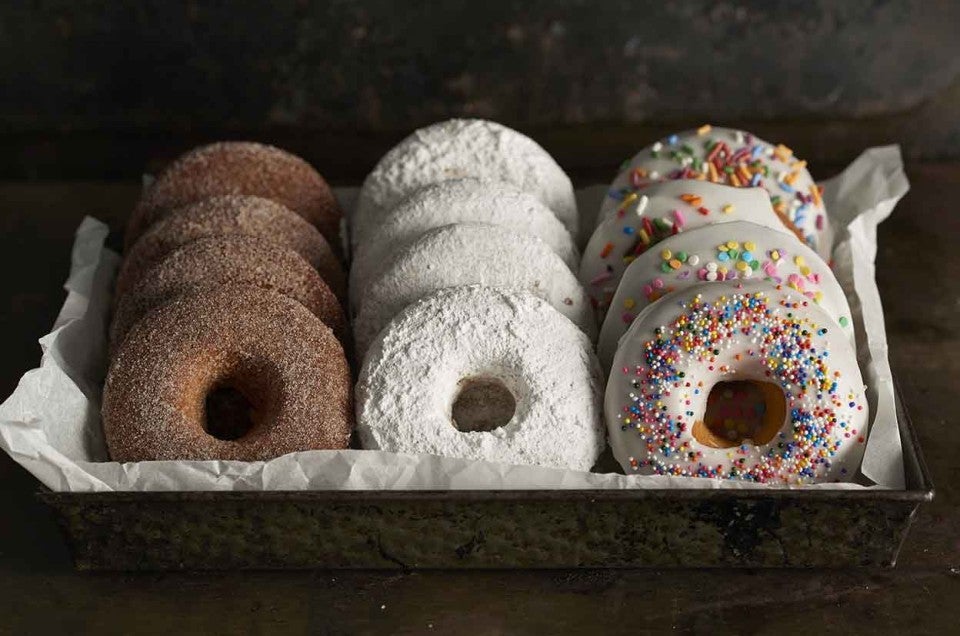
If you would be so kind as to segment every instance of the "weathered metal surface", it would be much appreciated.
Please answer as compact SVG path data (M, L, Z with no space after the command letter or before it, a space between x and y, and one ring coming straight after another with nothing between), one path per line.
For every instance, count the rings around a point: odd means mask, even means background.
M822 491L636 490L632 491L262 492L40 494L55 510L79 569L110 570L294 569L298 568L403 569L706 567L783 567L892 566L919 504L932 498L932 487L908 418L901 412L901 431L906 451L907 491Z
M918 502L885 500L882 496L854 497L763 497L713 493L702 497L678 496L676 492L642 492L618 496L600 492L547 494L540 492L494 493L329 493L324 493L124 495L43 496L58 510L79 569L138 570L175 569L401 568L792 567L891 566Z

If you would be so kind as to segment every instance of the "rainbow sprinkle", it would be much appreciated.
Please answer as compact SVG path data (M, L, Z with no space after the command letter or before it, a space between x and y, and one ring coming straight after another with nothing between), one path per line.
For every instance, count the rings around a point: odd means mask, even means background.
M696 130L698 143L693 146L680 143L679 135L672 135L652 146L651 157L655 159L669 159L676 164L676 168L663 174L638 168L631 172L627 187L610 190L608 195L618 201L626 202L628 198L656 181L685 179L702 180L738 187L764 187L770 194L775 211L795 226L800 227L811 213L822 231L822 187L811 184L805 193L793 187L806 166L806 162L795 158L791 149L781 144L770 146L741 131L736 130L732 144L710 135L715 132L710 124L705 124ZM808 244L815 245L815 235L809 234L804 237ZM783 163L787 166L786 171L778 172ZM772 161L780 161L780 168L775 167Z
M827 363L829 353L816 338L828 331L793 311L807 303L782 301L772 306L765 293L731 293L706 303L700 294L683 306L683 311L668 326L655 328L655 337L643 343L643 362L622 369L623 378L630 385L629 402L621 407L621 431L640 436L646 448L646 456L629 460L635 471L645 466L662 475L734 478L757 482L803 483L827 471L843 441L855 436L861 444L864 436L840 415L847 408L864 408L856 403L852 394L842 395L838 387L841 373L832 371ZM737 354L760 360L768 379L781 387L787 400L789 427L763 448L744 444L731 450L735 458L728 467L703 463L704 454L693 445L690 432L697 416L694 412L668 413L662 399L678 391L689 405L690 396L709 390L688 371L700 366L713 370L722 351L743 347ZM722 373L731 370L722 365L717 368Z

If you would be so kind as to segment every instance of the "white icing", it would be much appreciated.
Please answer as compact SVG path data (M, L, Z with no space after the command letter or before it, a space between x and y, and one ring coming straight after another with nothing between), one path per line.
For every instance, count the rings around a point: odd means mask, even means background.
M698 285L710 279L723 280L725 285L734 285L746 280L769 280L806 296L810 302L818 304L847 336L851 347L855 346L853 323L846 296L829 267L813 250L781 232L749 222L735 222L707 226L670 237L639 256L628 266L622 277L602 326L598 340L598 355L603 370L609 371L620 338L640 311L663 295ZM752 247L749 260L757 262L757 269L739 266L748 247ZM670 259L677 265L684 256L686 260L676 269L669 266ZM670 253L669 259L663 259L665 251ZM729 249L721 251L720 244Z
M405 453L419 453L502 462L589 470L605 446L601 409L601 377L587 337L547 303L527 293L471 286L441 290L411 305L394 318L371 345L356 387L357 428L363 448ZM451 411L460 380L476 377L496 378L510 390L516 401L515 415L505 426L488 432L461 432L452 424Z
M642 243L641 234L646 218L652 225L658 219L669 228L676 221L680 234L700 227L739 221L749 221L783 233L799 244L799 240L786 228L773 211L768 198L762 190L755 188L738 188L699 181L684 180L658 183L649 186L634 200L625 207L614 208L607 218L599 223L583 253L579 275L579 279L596 307L598 317L602 322L628 262L625 258L635 254L635 248ZM698 206L682 200L685 195L697 195L700 199ZM660 246L655 235L646 249L659 251ZM659 236L670 236L671 229L660 230ZM699 206L710 212L705 215L698 211Z
M777 364L777 355L764 357L759 352L762 342L734 329L731 338L720 343L714 360L698 361L695 354L680 351L670 363L678 373L685 373L680 381L657 385L641 380L635 388L631 383L650 367L646 358L648 347L658 339L670 340L674 334L672 324L698 294L703 303L710 303L725 295L764 293L775 316L784 316L789 312L810 322L812 343L818 352L828 351L829 373L840 372L837 394L840 404L831 404L839 421L847 424L847 431L858 431L848 438L836 427L832 439L841 443L828 469L822 465L815 477L804 479L805 483L834 480L850 481L859 466L865 444L857 439L867 435L868 411L862 379L855 355L844 334L834 328L831 318L814 304L799 308L780 307L780 301L795 302L803 298L791 290L778 291L767 281L748 281L739 289L708 283L675 292L650 305L638 316L624 336L616 353L605 393L605 414L611 446L615 456L628 474L655 472L650 465L633 468L631 458L678 470L685 474L696 474L699 466L730 468L735 460L745 456L747 469L754 466L769 452L779 453L777 443L789 443L793 438L790 409L801 408L814 413L818 404L827 404L827 397L819 400L808 384L806 393L791 385L785 388L795 396L787 400L785 421L778 436L762 446L748 445L742 456L733 449L712 448L699 443L692 436L693 422L703 419L708 394L717 381L754 379L775 383L767 373L767 362ZM689 442L691 451L704 453L700 460L692 460L680 453L665 454L662 446ZM624 410L627 405L636 408L648 403L655 392L656 416L639 417ZM682 431L675 425L666 432L658 422L677 421L678 417L685 423ZM805 361L803 367L809 378L814 377L814 366ZM653 442L651 452L644 437L652 435L661 441ZM780 474L782 481L789 484L797 481L786 474ZM817 427L825 426L824 418L815 417ZM849 401L862 406L862 410L847 405ZM731 369L725 373L719 369L728 364ZM828 330L825 334L818 333L820 325Z
M780 197L786 205L785 213L801 231L809 243L824 259L829 260L832 248L833 236L826 210L821 203L812 202L805 204L797 197L798 192L805 198L811 195L815 182L803 163L784 149L778 151L777 146L758 138L750 133L728 128L713 127L701 134L696 130L685 131L659 141L636 154L623 168L609 188L608 195L604 198L598 220L602 221L615 211L618 205L618 198L624 189L641 188L636 191L641 193L648 183L677 178L676 172L685 164L693 168L697 165L695 160L702 160L709 155L704 143L721 141L726 144L732 155L743 147L751 151L745 159L736 163L749 163L758 159L768 166L768 175L760 178L759 185L769 192L770 197ZM647 176L636 176L631 183L631 177L639 167ZM700 172L710 177L707 168L702 166ZM729 179L721 174L717 176L722 182ZM784 177L793 180L792 184L785 182ZM754 160L753 149L758 153Z
M465 178L441 182L425 187L408 197L379 220L356 247L350 271L350 294L355 314L359 309L356 302L368 285L382 270L392 254L410 244L428 230L445 225L461 222L478 222L501 226L519 233L525 233L541 239L574 271L579 267L579 254L568 231L545 205L533 195L504 182Z
M576 202L571 181L549 154L533 140L498 123L482 120L452 119L417 130L386 154L364 181L355 213L351 221L351 244L356 245L365 240L372 227L405 196L426 185L450 179L472 176L510 183L540 199L575 236L578 229Z
M527 291L547 301L584 331L592 340L595 336L596 327L588 299L576 278L559 257L545 243L534 237L516 233L495 225L462 223L440 227L429 231L407 247L397 251L389 264L365 290L359 304L362 309L353 325L357 352L362 354L381 328L407 305L441 288L475 284Z

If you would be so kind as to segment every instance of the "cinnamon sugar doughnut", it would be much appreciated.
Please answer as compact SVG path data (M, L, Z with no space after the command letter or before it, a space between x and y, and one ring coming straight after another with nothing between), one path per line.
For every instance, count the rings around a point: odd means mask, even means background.
M114 461L181 460L264 460L295 451L346 448L353 425L351 376L342 348L331 331L298 302L273 290L241 285L225 285L215 289L185 294L151 312L133 328L110 367L103 394L102 422L109 453ZM215 396L232 395L234 412L220 416L213 408ZM217 431L219 438L206 431Z
M125 239L125 247L129 248L146 229L176 208L216 195L231 194L257 195L280 203L301 216L316 227L333 246L339 246L340 207L327 183L319 173L304 160L279 148L252 142L220 142L197 148L181 156L168 166L145 191L128 224Z
M119 298L132 288L147 270L176 248L199 238L228 235L244 235L259 238L293 250L310 263L341 301L345 301L345 275L338 259L322 234L301 217L278 203L261 197L242 195L221 195L178 208L149 228L133 245L125 257L115 284L115 297Z
M293 251L256 238L241 236L224 236L199 239L173 251L145 274L140 283L120 300L110 329L110 342L114 349L119 346L130 329L148 311L187 291L208 290L230 283L245 284L274 290L298 301L332 330L341 341L347 336L346 319L338 300L311 266Z

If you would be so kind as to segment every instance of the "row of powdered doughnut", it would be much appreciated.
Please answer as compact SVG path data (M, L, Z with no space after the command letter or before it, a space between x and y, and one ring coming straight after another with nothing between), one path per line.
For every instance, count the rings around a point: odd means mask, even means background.
M570 180L546 151L528 137L492 121L451 120L417 130L385 155L363 183L357 207L349 221L353 257L348 288L356 347L364 361L356 391L358 433L364 448L590 470L605 445L599 396L601 380L592 345L597 329L590 301L574 273L579 266L577 205Z
M339 256L340 207L324 179L306 161L277 148L256 143L228 142L200 147L176 159L145 189L127 226L125 256L117 276L109 338L111 362L103 394L102 419L108 450L115 461L166 460L263 460L294 451L347 448L353 427L352 382L346 355L351 341L345 310L346 279Z
M869 412L857 360L851 311L844 292L828 265L833 235L821 193L804 163L782 144L771 144L746 132L707 125L657 141L627 162L605 194L594 230L583 255L579 276L602 325L597 349L608 378L605 399L605 414L612 451L626 473L719 478L789 485L854 479L864 452Z

